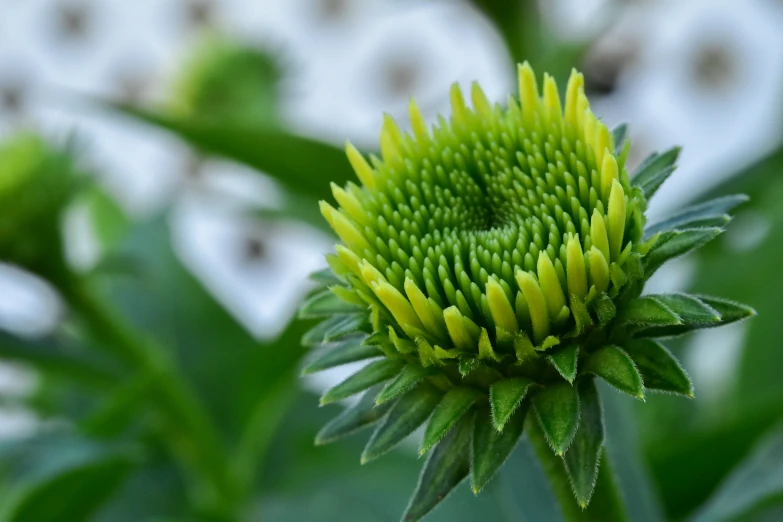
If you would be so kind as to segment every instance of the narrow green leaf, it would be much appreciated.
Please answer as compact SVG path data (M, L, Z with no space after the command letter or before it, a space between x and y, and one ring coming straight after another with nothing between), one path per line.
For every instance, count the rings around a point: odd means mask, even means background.
M458 387L449 391L443 398L435 409L426 427L419 454L422 455L434 446L468 411L471 407L481 396L481 392L475 389L466 387Z
M663 391L687 396L694 397L693 386L687 374L673 355L662 344L646 339L637 339L624 344L624 349L633 360L642 376L645 389Z
M361 459L362 464L366 463L379 457L391 450L426 421L442 398L442 393L431 386L421 386L402 396L393 407L384 421L375 431L368 442L362 454Z
M301 340L302 344L307 347L313 347L322 344L325 340L326 332L344 320L348 315L335 315L320 322L304 334Z
M689 325L693 324L700 325L707 325L717 323L721 321L721 316L717 311L694 296L682 293L674 293L651 296L661 302L681 318L683 325Z
M775 500L779 500L783 494L783 425L779 425L761 439L748 457L736 467L713 495L691 520L693 522L718 522L738 520L746 520L745 515L749 515L756 509ZM751 517L747 520L756 520Z
M308 298L299 310L299 317L303 319L325 317L336 314L343 314L363 311L362 307L355 304L345 302L331 291L327 289L320 292Z
M322 371L349 363L368 359L382 355L382 353L377 347L364 344L365 335L353 336L344 338L337 342L323 345L309 354L305 361L301 374L305 375Z
M517 444L522 433L529 405L527 400L513 413L501 433L489 421L490 411L486 408L479 409L476 416L473 438L472 463L472 487L474 494L478 494L492 478L503 464Z
M562 377L572 384L577 371L577 363L579 350L578 345L572 344L547 357L549 361Z
M328 267L310 274L309 278L320 286L344 285L347 283L342 278L334 273L331 268Z
M315 440L316 445L327 444L360 430L375 423L387 413L394 403L390 402L376 406L375 399L383 385L377 385L365 392L357 403L345 410L325 425L318 433Z
M675 164L681 151L681 147L674 147L661 154L654 153L649 156L642 162L633 175L631 181L633 186L641 188L648 199L652 197L658 189L671 174L675 168Z
M619 154L627 137L628 125L623 123L616 126L612 131L613 139L615 146L615 153Z
M715 227L708 227L706 228L691 228L672 231L663 233L645 258L645 276L649 278L657 269L667 261L685 254L697 249L713 239L723 232L723 229Z
M350 334L358 332L363 332L369 329L368 314L364 313L344 315L343 319L333 325L325 332L324 339L325 342L331 342L336 341Z
M655 233L685 228L718 227L722 227L731 220L730 212L738 206L749 201L749 197L743 194L736 194L718 198L691 206L683 210L663 221L650 226L645 231L645 237L652 237Z
M594 381L590 379L580 379L577 385L578 391L581 417L579 426L573 442L563 457L564 463L577 501L582 508L586 507L589 503L597 481L600 462L600 458L604 440L603 414L600 399Z
M671 309L657 298L649 296L644 296L632 300L625 304L619 311L617 317L617 324L622 325L653 326L665 326L682 324L680 317Z
M416 489L402 518L402 522L417 522L448 496L450 492L466 478L470 471L470 462L469 458L473 423L473 416L465 416L455 429L451 430L429 455L420 475Z
M396 359L383 358L377 361L372 362L340 383L326 391L319 402L323 405L352 396L369 388L377 384L388 380L396 375L401 369L404 363Z
M539 423L546 437L549 444L557 455L563 455L570 445L579 425L579 401L576 388L565 382L547 386L540 392L533 396L533 403Z
M619 347L611 345L607 345L596 350L587 357L583 372L591 373L602 378L609 384L621 391L644 401L644 384L638 369L629 355Z
M492 419L495 427L498 431L502 431L505 425L514 412L519 406L529 391L531 386L535 385L534 381L530 379L522 377L505 379L495 382L490 388L490 403L492 411Z
M699 329L718 327L748 318L756 315L755 310L748 306L725 299L700 295L694 296L701 302L713 309L721 316L721 320L713 323L688 323L679 325L661 326L645 328L639 331L634 333L635 337L647 337L651 338L662 337L675 337Z
M424 368L419 364L415 362L409 362L394 380L390 381L379 394L376 400L376 404L382 404L403 394L411 390L430 374L430 370Z

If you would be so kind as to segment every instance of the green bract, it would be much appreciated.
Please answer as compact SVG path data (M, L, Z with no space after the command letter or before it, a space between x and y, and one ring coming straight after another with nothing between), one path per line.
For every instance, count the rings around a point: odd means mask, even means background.
M18 134L0 144L0 259L18 265L54 281L64 275L65 266L61 236L61 215L77 189L78 179L65 153L53 150L40 138L32 134Z
M475 493L487 483L520 439L527 413L532 413L552 450L561 456L578 504L586 507L594 490L603 440L602 413L592 378L597 377L641 400L649 388L693 397L691 381L666 348L651 339L724 324L752 315L752 309L726 300L678 294L640 296L645 281L663 262L696 248L719 234L741 197L726 198L688 209L644 234L647 201L673 170L679 149L650 156L631 178L625 167L630 145L623 126L612 132L593 115L583 89L583 75L573 71L562 104L555 81L545 74L542 95L532 68L526 64L519 67L519 100L510 98L506 107L490 104L478 85L472 85L470 109L457 85L451 91L453 116L428 130L414 102L410 107L412 134L405 134L386 116L380 140L382 156L366 159L350 144L346 151L362 185L332 186L338 209L323 201L320 210L343 242L327 258L331 268L314 276L325 288L303 305L301 316L326 318L303 341L317 347L306 364L306 373L360 360L375 360L324 394L323 404L366 391L361 400L325 427L317 441L325 443L371 424L378 424L362 456L363 462L378 458L426 422L421 453L431 453L404 520L418 520L470 472Z

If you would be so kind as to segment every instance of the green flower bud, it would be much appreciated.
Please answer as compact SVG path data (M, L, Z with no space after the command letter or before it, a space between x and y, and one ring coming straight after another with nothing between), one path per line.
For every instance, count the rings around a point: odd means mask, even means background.
M451 90L452 117L428 129L413 101L410 105L411 134L401 132L390 116L385 117L380 140L382 158L368 161L349 143L346 152L362 186L332 187L339 209L323 201L320 210L340 238L333 278L362 298L363 305L335 301L332 323L355 321L356 329L341 334L378 349L361 352L365 358L378 357L396 364L364 369L337 387L383 397L385 415L364 453L378 457L430 418L424 450L433 452L422 473L443 482L423 485L415 493L406 520L414 520L433 507L447 491L472 470L473 489L478 492L492 476L519 439L527 412L533 412L554 454L563 456L577 502L585 507L593 492L603 438L600 408L593 383L595 376L641 400L648 389L693 396L690 380L670 353L650 338L728 323L753 314L752 309L728 302L682 295L640 296L645 280L665 261L693 249L720 233L720 228L698 228L710 223L710 210L724 217L730 209L703 206L682 218L654 226L658 234L646 239L644 211L648 199L673 170L679 149L649 158L632 178L624 167L629 147L594 116L583 90L583 75L573 71L562 105L554 79L545 75L541 96L533 69L526 63L519 68L519 99L510 98L506 106L491 105L477 84L471 88L472 109L456 85ZM379 420L370 400L362 400L340 417L326 429L330 440ZM303 305L304 317L323 304L327 288ZM321 349L332 360L339 347L333 336ZM580 423L580 405L592 422Z
M61 216L77 190L78 184L74 168L66 154L52 149L38 136L31 134L20 134L12 137L0 145L0 260L20 266L52 281L63 276L66 270L61 232Z

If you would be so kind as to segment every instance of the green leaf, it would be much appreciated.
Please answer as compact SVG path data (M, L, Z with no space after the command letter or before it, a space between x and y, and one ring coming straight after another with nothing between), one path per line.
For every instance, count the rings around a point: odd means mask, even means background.
M384 421L375 431L368 442L360 459L363 464L378 458L392 449L427 420L442 398L442 393L430 386L420 386L400 398L393 407Z
M429 369L425 369L419 364L415 362L409 362L395 379L387 383L376 399L377 404L382 404L403 394L411 390L430 373Z
M426 427L419 453L422 455L431 449L468 411L481 396L481 392L475 389L466 387L458 387L448 391L435 409Z
M650 296L661 302L681 318L683 325L707 325L721 322L721 316L716 310L694 296L682 293L673 293Z
M377 347L365 345L364 341L366 338L365 334L360 336L353 336L344 338L336 343L326 344L309 354L305 361L302 371L303 375L309 374L325 370L349 363L380 356L383 354Z
M304 334L301 340L302 344L307 347L312 347L317 346L325 342L325 338L326 332L344 320L349 315L335 315L318 323Z
M644 386L642 378L634 362L628 354L617 346L609 345L600 348L589 355L586 361L583 371L585 373L591 373L602 378L609 384L621 391L644 401Z
M679 325L675 325L651 327L646 328L634 333L635 337L674 337L685 334L698 329L711 328L722 326L748 318L756 315L756 311L751 307L726 299L708 296L696 295L694 297L717 312L721 317L720 321L709 323L687 323Z
M563 455L571 443L579 425L579 401L576 388L565 382L547 386L540 392L533 396L533 404L541 427L550 446L557 455Z
M644 160L633 175L631 181L633 186L641 188L647 199L650 199L675 169L675 164L681 151L681 147L674 147L661 154L654 153Z
M309 279L320 285L318 286L326 287L334 285L344 285L347 283L342 278L334 273L331 268L328 267L310 274Z
M522 433L527 414L529 404L527 401L514 412L501 432L495 429L493 425L489 420L490 412L487 408L481 408L476 414L473 438L472 463L472 487L474 494L478 494L492 478L507 459L517 444Z
M735 194L714 199L688 207L665 220L650 226L645 231L645 237L652 237L655 233L685 228L722 227L730 221L731 217L730 213L738 206L749 201L749 197L743 194Z
M612 131L613 139L615 146L615 153L619 155L620 152L627 137L628 128L627 124L623 123L616 126Z
M530 379L522 377L504 379L496 382L490 387L490 403L492 411L492 418L494 426L498 431L502 431L504 427L514 412L519 406L529 391L531 386L535 385L534 381Z
M467 476L470 470L470 463L469 459L473 421L472 416L466 416L455 429L451 430L429 455L420 475L418 483L408 506L402 518L402 522L416 522L428 513L451 493Z
M645 258L645 276L648 278L662 265L667 261L685 254L697 249L710 241L723 232L723 229L715 227L708 227L706 228L692 228L672 231L663 233Z
M85 195L85 202L91 218L92 228L98 241L102 248L103 254L118 245L130 228L130 221L120 206L107 192L97 185L93 185Z
M655 297L649 296L644 296L632 300L627 303L620 309L616 320L618 325L655 326L665 326L682 324L682 320L674 311L661 301Z
M357 403L347 408L341 413L326 424L318 433L315 440L316 445L327 444L356 432L375 423L387 413L394 403L388 402L381 405L376 405L375 400L383 385L377 385L365 392Z
M597 481L600 462L600 458L604 440L603 414L600 399L593 379L581 379L577 384L581 416L579 427L572 443L563 458L566 470L577 501L582 508L586 507L589 503Z
M628 342L623 348L633 360L643 379L645 389L669 392L690 397L694 396L693 386L687 374L673 355L662 344L646 339L639 339Z
M240 126L219 121L199 121L169 117L121 104L113 104L114 109L133 118L169 131L205 152L229 158L275 178L294 193L298 193L315 201L331 197L329 181L342 185L355 177L345 154L342 150L326 143L296 135L279 128L248 125Z
M336 341L350 334L358 332L363 332L369 329L368 313L356 313L340 316L341 320L334 323L326 331L324 335L324 342L330 342Z
M369 388L377 384L388 380L395 376L401 369L404 363L396 359L383 358L377 361L372 362L340 383L326 391L323 395L320 402L323 405L352 396Z
M303 319L325 317L336 314L344 314L362 311L362 307L355 304L345 302L331 291L327 289L320 292L307 299L301 307L299 311L299 317Z
M549 361L562 377L572 384L577 371L577 363L579 351L578 345L572 344L547 357Z
M715 522L737 520L769 502L779 499L783 494L783 426L779 425L768 433L747 458L737 466L710 499L691 520L691 522Z

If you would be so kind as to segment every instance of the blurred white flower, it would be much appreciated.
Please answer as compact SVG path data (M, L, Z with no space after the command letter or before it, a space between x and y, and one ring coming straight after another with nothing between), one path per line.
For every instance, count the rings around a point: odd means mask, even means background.
M754 161L780 143L783 130L783 21L780 8L769 0L664 0L637 7L636 27L643 40L639 57L620 77L616 101L634 129L641 131L647 144L656 148L679 144L684 146L678 172L662 188L660 194L651 205L650 214L653 219L718 184L740 168Z

